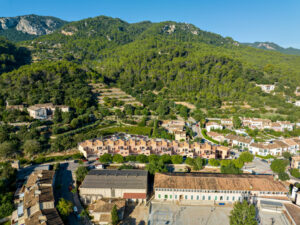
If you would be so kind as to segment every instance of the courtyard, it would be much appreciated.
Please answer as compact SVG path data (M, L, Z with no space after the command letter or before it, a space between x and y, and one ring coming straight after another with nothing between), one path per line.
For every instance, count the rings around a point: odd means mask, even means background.
M232 207L228 206L203 206L205 205L197 206L179 205L172 203L153 203L150 210L149 217L148 225L161 225L166 224L183 225L181 224L190 225L219 225L221 220L223 225L229 224L229 217Z

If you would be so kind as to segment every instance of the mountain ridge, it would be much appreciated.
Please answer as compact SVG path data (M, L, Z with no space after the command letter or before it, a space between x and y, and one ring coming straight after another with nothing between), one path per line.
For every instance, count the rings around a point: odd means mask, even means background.
M58 18L50 16L41 16L33 14L29 14L31 15L27 15L12 17L0 17L0 35L3 36L12 41L21 41L34 39L36 37L49 34L53 32L62 26L67 23L67 22Z
M275 43L266 41L267 42L263 42L245 43L241 43L241 44L256 48L267 50L276 51L286 54L295 55L300 55L300 49L295 48L291 47L285 48Z

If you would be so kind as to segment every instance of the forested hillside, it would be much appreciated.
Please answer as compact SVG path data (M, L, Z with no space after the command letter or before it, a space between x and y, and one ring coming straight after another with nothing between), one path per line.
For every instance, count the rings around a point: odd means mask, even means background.
M298 115L299 109L287 102L290 98L297 99L294 93L300 82L300 56L286 55L278 52L263 50L242 45L229 38L225 38L219 35L201 30L193 25L169 21L157 23L145 22L130 24L124 21L104 16L100 16L67 24L52 34L42 36L32 41L23 42L21 45L31 50L34 62L46 60L67 60L79 65L81 64L90 71L94 71L89 76L96 82L104 82L109 85L116 85L134 95L149 92L156 92L158 97L173 100L187 101L194 104L198 107L209 108L220 108L224 102L234 102L238 105L246 103L256 108L262 108L266 106L273 108L273 112L282 114L284 110L294 116ZM70 103L69 100L61 100L65 97L57 98L51 96L35 99L29 94L24 94L29 90L23 90L14 96L9 96L18 102L26 100L31 103L48 101ZM276 84L275 95L263 93L255 84ZM22 69L14 72L13 78L22 73ZM45 67L47 63L38 64L40 68ZM54 90L60 89L50 83ZM15 85L8 85L9 88L15 88ZM8 92L3 92L4 99ZM48 74L45 69L42 74Z
M30 56L30 52L25 48L16 46L5 39L0 37L0 74L4 72L10 71L20 66L25 64L30 63L31 59Z
M25 66L11 72L2 74L0 78L0 97L2 100L2 105L6 99L12 104L19 104L26 103L30 105L41 103L46 103L51 102L58 105L64 104L80 111L84 111L88 107L94 104L90 87L87 85L86 81L88 76L86 70L83 70L79 65L63 61L58 62L42 62Z

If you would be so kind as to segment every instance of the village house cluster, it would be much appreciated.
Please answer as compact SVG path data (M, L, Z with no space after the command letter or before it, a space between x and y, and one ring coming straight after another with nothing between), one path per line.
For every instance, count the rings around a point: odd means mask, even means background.
M184 130L185 124L185 122L184 121L176 120L163 120L161 126L166 129L169 133L174 134L175 140L178 141L186 141L187 139L186 131Z
M11 218L11 224L15 225L19 224L30 225L39 224L58 225L62 225L64 224L57 211L55 207L55 202L53 190L53 186L55 181L55 171L45 170L38 170L40 171L35 171L30 175L25 183L21 189L17 190L15 197L15 203L17 206L17 210L14 211Z
M242 123L243 128L244 127L248 127L251 129L256 129L261 130L268 129L273 130L278 132L291 131L294 129L295 124L288 121L280 121L272 122L272 121L268 119L254 118L240 118ZM230 117L229 119L220 119L220 124L219 124L215 122L209 122L206 124L211 125L210 123L214 123L215 128L213 126L210 130L206 129L209 131L213 129L215 130L219 129L223 129L223 127L230 129L233 129L233 121ZM219 126L219 127L216 126L220 125Z
M237 146L241 149L248 150L253 154L255 155L259 155L263 156L270 155L276 156L277 155L282 155L283 152L289 152L292 154L296 154L300 149L300 138L289 138L277 140L272 141L272 143L256 143L255 144L254 139L247 137L237 135L229 134L225 136L219 135L220 136L226 140L230 146Z
M106 153L113 154L119 154L125 157L131 155L138 155L143 154L147 156L152 154L161 155L167 154L168 155L179 155L193 158L198 156L198 157L210 159L211 158L217 158L224 159L228 157L230 152L230 148L223 146L212 145L208 143L201 144L197 142L193 143L173 141L162 139L151 139L147 137L143 136L136 136L129 135L121 137L115 136L109 136L109 137L87 140L78 144L78 148L81 153L87 158L94 157L98 157Z

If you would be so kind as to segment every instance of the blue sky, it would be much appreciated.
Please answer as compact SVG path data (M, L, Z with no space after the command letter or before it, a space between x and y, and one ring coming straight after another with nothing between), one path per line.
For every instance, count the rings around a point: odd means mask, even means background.
M145 20L149 20L155 22L168 20L191 23L202 29L220 34L224 36L229 36L238 41L243 42L266 41L271 41L286 47L290 46L300 48L300 0L183 0L185 1L174 0L84 0L0 0L0 17L13 16L29 14L47 15L54 16L70 21L102 15L117 17L129 22L137 22Z

